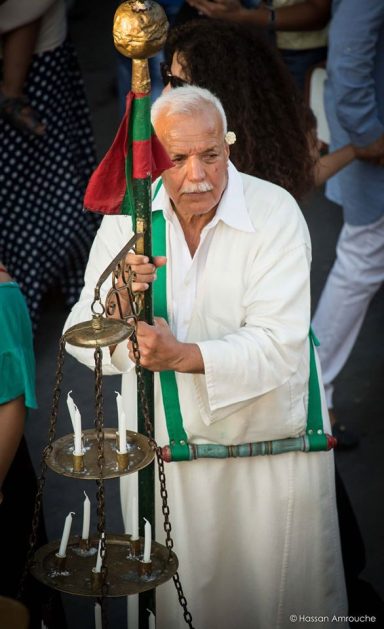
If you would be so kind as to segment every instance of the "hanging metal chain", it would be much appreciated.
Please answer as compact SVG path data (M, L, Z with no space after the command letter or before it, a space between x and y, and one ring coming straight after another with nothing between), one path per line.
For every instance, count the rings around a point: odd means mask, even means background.
M125 265L125 259L121 259L112 275L112 285L105 302L106 316L113 316L117 307L121 320L131 320L135 327L135 330L131 336L134 357L136 365L136 371L138 383L138 391L144 419L144 423L151 447L155 450L160 486L160 492L162 503L162 511L164 519L164 530L166 534L166 545L170 553L174 546L171 534L170 510L168 503L168 496L162 451L154 439L154 432L146 392L143 369L140 363L140 350L136 335L136 327L143 305L142 293L133 293L132 284L136 280L136 275L129 266ZM183 614L186 624L193 629L192 616L187 607L187 601L183 591L178 572L172 577L177 591L179 602L183 610ZM129 306L128 315L121 303L121 298L125 301L124 296L128 297Z
M34 511L32 519L32 527L29 539L29 547L25 564L18 588L17 598L21 600L23 593L27 576L33 560L37 539L37 535L41 514L42 496L46 478L47 464L47 459L51 453L56 432L58 409L61 392L61 384L63 376L63 368L65 352L65 338L62 336L59 343L59 349L56 366L55 383L53 393L48 436L48 443L43 452L40 467L40 475L38 478L37 492L35 498Z
M107 602L106 596L108 587L106 579L107 573L107 552L105 522L105 501L104 478L104 467L105 463L104 454L104 426L103 405L102 382L102 351L100 347L96 347L94 354L95 362L95 400L96 406L95 427L97 439L97 458L99 473L99 477L96 481L97 487L97 513L98 519L97 528L99 536L99 540L101 540L100 549L102 560L102 583L100 600L102 619L102 625L103 629L108 629Z
M150 416L148 402L145 390L145 383L143 375L143 369L140 363L140 350L135 331L131 336L131 340L136 367L136 371L138 383L138 390L144 418L145 427L151 446L155 450L157 463L160 486L160 493L162 501L162 511L164 519L164 530L166 534L166 545L170 552L174 548L174 543L171 534L172 527L170 520L170 511L168 503L168 494L166 484L166 478L164 470L164 462L161 449L158 445L154 438L154 431ZM188 609L186 597L185 597L178 572L172 577L177 591L179 602L183 610L183 616L186 623L191 629L194 629L192 622L192 616ZM135 316L135 323L138 321Z

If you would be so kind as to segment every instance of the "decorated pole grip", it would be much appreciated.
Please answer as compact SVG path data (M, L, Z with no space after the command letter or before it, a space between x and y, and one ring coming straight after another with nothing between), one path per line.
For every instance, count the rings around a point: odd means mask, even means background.
M338 441L332 436L327 434L317 435L306 435L295 438L291 438L226 446L218 444L188 444L188 449L182 448L175 446L166 446L162 448L162 455L165 462L172 462L186 460L190 461L201 458L225 458L248 457L283 454L287 452L298 451L304 452L319 451L326 451L334 448Z

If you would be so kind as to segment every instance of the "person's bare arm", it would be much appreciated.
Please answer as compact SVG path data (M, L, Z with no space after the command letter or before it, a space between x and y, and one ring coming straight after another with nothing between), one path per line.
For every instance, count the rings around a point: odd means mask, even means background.
M274 12L274 30L299 31L318 30L324 28L330 20L331 14L331 0L306 0L299 4L277 8ZM187 0L189 4L205 15L209 17L248 24L252 23L261 27L266 27L270 26L271 20L270 10L264 5L252 9L248 9L241 5L240 0Z
M315 165L314 175L315 181L315 185L321 185L343 168L355 159L359 159L370 162L379 166L384 166L384 135L367 147L357 147L349 144L319 158Z
M2 500L1 487L18 448L24 429L24 423L26 414L26 410L24 402L24 396L20 396L14 400L0 405L0 504Z
M331 177L354 160L356 156L354 147L351 145L347 145L320 157L317 161L314 168L314 175L315 185L319 186L326 182Z

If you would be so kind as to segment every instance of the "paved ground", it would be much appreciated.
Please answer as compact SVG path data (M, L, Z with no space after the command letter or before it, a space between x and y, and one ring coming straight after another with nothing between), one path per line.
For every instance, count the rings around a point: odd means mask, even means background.
M336 406L342 420L362 436L360 445L356 450L338 454L337 460L340 471L350 496L365 542L367 554L367 565L363 575L384 598L383 562L384 558L384 512L383 489L384 468L383 443L383 357L384 334L382 325L384 312L384 291L380 290L372 303L366 321L350 360L337 381ZM99 155L109 146L115 130L117 121L114 74L115 64L114 51L110 35L113 10L108 3L99 3L89 0L78 0L71 16L71 31L79 53L90 103ZM34 462L37 467L42 448L46 443L58 341L66 315L59 301L51 299L46 305L37 339L38 393L39 411L33 413L29 421L27 436ZM304 209L313 240L313 304L315 305L325 278L333 260L336 240L341 223L340 209L328 202L320 190L307 202ZM74 532L80 532L81 522L82 492L85 487L95 506L95 489L92 482L82 483L49 472L44 495L46 520L50 539L60 538L65 516L71 509L79 514L74 523ZM61 409L58 425L58 436L71 432L64 398L70 389L82 412L85 428L93 424L93 374L67 356L65 363ZM65 596L64 601L70 628L93 629L92 601ZM109 481L107 485L107 529L116 533L122 532L117 481ZM106 424L114 425L116 421L114 398L114 391L119 385L119 378L106 378L104 387ZM125 601L121 599L110 603L111 627L118 629L123 626ZM95 531L96 519L93 505L92 526Z

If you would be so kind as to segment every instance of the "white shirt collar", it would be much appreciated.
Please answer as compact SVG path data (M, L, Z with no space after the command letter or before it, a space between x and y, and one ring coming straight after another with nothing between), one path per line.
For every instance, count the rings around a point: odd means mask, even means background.
M240 174L230 161L228 163L228 183L220 202L215 216L213 220L215 223L221 220L229 226L240 231L250 232L254 232L255 229L250 219L246 206L242 179ZM152 203L152 211L163 210L166 217L169 217L172 211L169 198L164 186L162 186ZM153 186L155 191L158 184L158 179Z

